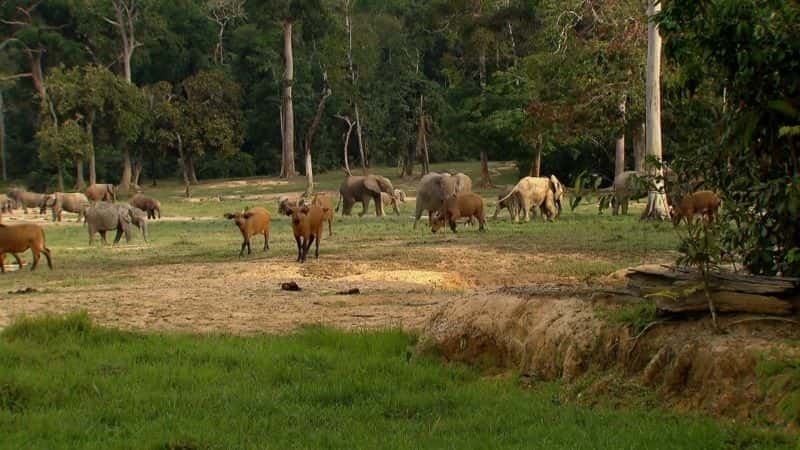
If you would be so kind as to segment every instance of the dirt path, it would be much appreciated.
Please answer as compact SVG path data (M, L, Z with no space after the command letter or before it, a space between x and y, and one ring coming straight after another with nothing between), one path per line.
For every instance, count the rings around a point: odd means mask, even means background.
M521 284L543 286L574 285L580 281L535 272L532 268L557 256L525 255L509 255L490 249L446 247L428 249L428 258L415 264L402 260L391 262L355 261L344 255L328 257L302 265L287 260L259 259L221 263L202 263L143 267L127 273L107 273L97 284L72 286L62 280L37 286L38 292L13 295L4 294L0 311L0 328L21 314L64 313L76 310L87 310L98 323L119 328L137 330L195 332L220 332L240 334L289 331L306 324L321 324L344 329L366 329L397 327L409 330L419 330L427 319L443 305L461 300L476 290L501 289L505 286ZM283 291L280 284L295 281L302 288L300 292ZM356 295L342 295L338 293L356 288L361 292ZM450 257L454 252L462 256L456 262ZM531 268L520 272L519 267Z

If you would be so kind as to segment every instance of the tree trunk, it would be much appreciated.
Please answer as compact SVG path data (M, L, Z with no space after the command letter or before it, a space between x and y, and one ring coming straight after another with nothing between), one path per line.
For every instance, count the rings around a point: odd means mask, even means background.
M533 177L540 177L541 175L542 150L541 140L540 138L539 144L536 149L536 153L531 167L530 174Z
M624 132L616 139L615 152L615 177L620 175L621 173L625 171L625 137ZM624 98L619 106L619 108L624 124L624 120L626 111L626 102Z
M76 189L80 192L84 191L86 187L83 170L83 162L80 158L76 160Z
M646 89L646 154L660 163L662 159L661 124L660 70L661 60L661 38L656 24L651 18L661 10L660 0L649 0L647 15L649 19L648 24L648 43ZM642 217L663 220L669 219L669 214L663 178L663 169L659 167L653 167L648 171L654 180L653 187L648 194L648 203Z
M634 155L634 170L638 173L644 173L645 163L645 136L646 134L645 129L646 125L642 123L640 128L634 135L633 139Z
M363 145L362 130L360 116L359 111L357 103L354 107L356 131L359 150L359 153L361 160L362 169L365 174L367 173L367 162Z
M89 139L89 185L93 185L97 183L96 170L96 164L95 151L93 129L93 125L94 113L91 113L89 119L86 123L86 129Z
M177 148L179 156L179 162L181 166L182 170L183 180L185 188L185 197L187 198L191 197L190 188L190 180L188 170L188 165L187 158L183 150L183 143L181 135L179 133L175 133L176 138L177 142Z
M327 73L323 74L324 82L323 94L318 104L317 110L307 133L304 144L305 150L305 169L307 184L306 183L305 197L310 198L313 193L314 188L312 158L312 148L313 138L320 124L324 111L326 102L331 93L327 81Z
M414 155L412 159L410 168L413 168L413 160L418 158L422 163L422 176L429 172L427 165L426 139L426 131L424 111L424 96L420 95L420 102L418 114L418 128L417 137ZM410 176L411 172L409 171L408 175Z
M131 183L132 175L132 168L130 151L126 148L123 153L123 169L122 174L119 185L119 189L123 192L129 191Z
M483 43L479 50L479 83L482 91L485 90L487 84L486 53L487 50L485 45Z
M480 187L488 188L493 186L490 175L488 164L488 154L485 150L481 150L480 154L481 162L481 176Z
M133 188L138 189L140 186L140 178L143 171L143 164L140 160L136 160L133 164L132 184Z
M345 138L343 150L343 155L344 167L346 176L353 176L349 164L349 148L352 132L354 125L352 121L348 117L344 117L338 116L348 124L348 129L345 135Z
M0 91L0 166L2 173L2 180L7 182L7 168L6 145L5 117L3 100L2 91Z
M187 167L191 184L196 185L200 183L197 178L196 173L193 157L192 157L191 153L187 152Z
M64 182L63 171L63 163L59 161L57 168L57 180L58 184L59 192L64 192L66 191Z
M285 68L283 86L283 105L284 119L283 142L283 166L281 170L281 177L287 179L296 175L294 156L294 118L292 98L292 89L294 72L293 67L292 26L292 21L284 21L283 26Z
M44 83L44 79L41 60L42 56L42 52L37 50L27 49L26 52L29 62L31 71L31 79L38 94L41 102L45 102L47 97L46 92L46 88Z

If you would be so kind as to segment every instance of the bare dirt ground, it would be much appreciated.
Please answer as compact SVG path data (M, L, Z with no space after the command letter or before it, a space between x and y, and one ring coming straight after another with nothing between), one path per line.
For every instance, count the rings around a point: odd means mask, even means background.
M510 270L517 266L532 267L544 258L533 254L522 258L496 253L486 257L485 250L449 247L431 250L434 256L413 270L405 260L390 263L354 262L343 256L330 256L301 265L288 260L256 259L226 263L198 263L139 268L126 274L112 274L107 284L67 287L56 284L39 286L36 293L6 295L0 313L0 328L19 315L52 312L60 313L84 309L100 324L126 329L150 331L217 332L240 334L290 331L306 324L321 324L349 330L397 327L409 330L420 330L426 319L445 304L456 302L474 290L496 289L510 283L569 283L577 281L529 272L520 274ZM283 291L280 284L294 281L302 288L300 292ZM356 296L338 294L354 288L361 290ZM454 251L463 256L453 263L449 256Z

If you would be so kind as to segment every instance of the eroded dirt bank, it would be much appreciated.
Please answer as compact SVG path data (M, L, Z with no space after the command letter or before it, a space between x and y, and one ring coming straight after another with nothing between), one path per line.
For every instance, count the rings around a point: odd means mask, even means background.
M800 351L788 341L800 338L800 328L793 324L757 321L741 323L742 316L724 316L720 323L724 332L715 334L709 320L702 318L686 321L665 322L651 327L643 334L635 336L627 327L611 324L599 317L599 311L621 307L617 305L590 301L590 297L538 295L539 287L532 287L527 295L519 291L477 293L443 306L430 317L423 329L420 347L425 350L433 348L447 359L481 365L495 365L520 370L526 377L536 380L562 379L570 384L586 377L589 382L585 395L606 395L615 383L623 380L652 388L668 406L687 411L701 411L725 417L755 419L794 426L789 418L793 413L783 414L778 410L791 404L795 386L778 378L786 374L756 375L759 362L772 355L784 360L796 359Z

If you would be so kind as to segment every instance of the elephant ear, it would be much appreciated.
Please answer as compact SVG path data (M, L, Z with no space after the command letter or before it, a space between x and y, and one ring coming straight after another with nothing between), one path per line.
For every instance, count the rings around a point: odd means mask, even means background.
M364 185L365 189L379 196L382 191L381 186L376 176L369 176L364 179Z
M376 176L375 178L377 179L378 183L379 184L382 191L394 196L394 188L390 180L384 177L380 176Z

